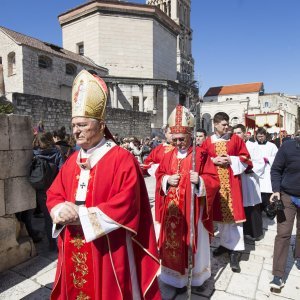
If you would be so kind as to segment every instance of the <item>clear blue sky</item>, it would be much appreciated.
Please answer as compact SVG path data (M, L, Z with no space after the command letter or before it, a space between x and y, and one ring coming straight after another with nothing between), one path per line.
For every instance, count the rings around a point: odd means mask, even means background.
M195 60L195 78L200 84L200 91L203 95L209 87L260 81L264 82L266 92L280 92L300 95L300 0L192 0L191 24L193 31L193 56ZM42 40L56 44L61 46L61 30L57 19L58 15L76 6L86 2L85 0L1 0L0 25ZM128 2L146 3L146 0L133 0Z

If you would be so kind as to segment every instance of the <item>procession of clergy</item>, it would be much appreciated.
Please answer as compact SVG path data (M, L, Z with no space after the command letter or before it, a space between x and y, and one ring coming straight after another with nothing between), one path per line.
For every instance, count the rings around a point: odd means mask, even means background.
M228 131L229 116L221 111L214 116L215 133L204 141L201 146L192 146L194 117L185 106L178 105L169 117L166 132L167 143L154 148L141 167L132 154L116 144L105 123L105 110L108 90L103 79L82 70L74 80L72 91L72 128L77 144L81 149L68 158L47 193L47 205L53 221L53 237L57 237L59 251L57 269L51 299L152 299L161 299L158 280L173 287L177 294L185 292L191 275L191 286L200 287L211 275L210 242L214 235L219 234L221 245L212 252L214 256L227 254L232 272L240 272L239 259L244 247L244 237L255 240L263 238L262 219L262 210L268 202L268 198L272 192L270 177L270 168L278 148L263 139L264 131L257 132L258 142L243 142L244 125L234 127L235 135ZM146 172L156 177L156 189L153 219L143 175ZM189 264L190 246L192 244L192 269Z

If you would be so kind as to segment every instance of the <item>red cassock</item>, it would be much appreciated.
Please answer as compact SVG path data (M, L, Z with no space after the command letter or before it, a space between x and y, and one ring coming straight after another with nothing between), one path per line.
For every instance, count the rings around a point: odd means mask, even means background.
M165 154L166 153L170 152L174 147L174 146L167 144L161 144L159 145L153 149L144 161L143 166L145 166L145 168L149 168L152 164L159 164L160 162L163 158Z
M161 299L156 276L159 269L159 263L155 236L149 201L145 184L137 162L129 152L119 147L115 146L101 158L90 171L90 179L88 183L86 202L86 207L97 207L121 227L89 243L85 242L81 226L69 225L64 228L58 239L59 254L56 274L51 299L86 299L109 300L133 299L132 285L126 240L129 232L132 242L132 248L141 299ZM75 197L78 185L80 170L76 162L77 152L66 161L57 177L47 193L47 204L49 211L56 205L65 201L75 202Z
M190 147L187 156L181 159L177 157L178 152L177 148L166 154L164 158L161 162L156 174L157 178L157 192L162 210L161 229L159 241L160 256L162 265L183 274L188 266L188 252L190 225L190 214L191 192L190 171L192 168L192 147ZM197 245L197 241L198 235L197 230L200 213L200 205L204 203L204 209L202 217L203 224L210 234L213 234L213 227L211 213L214 198L219 188L219 183L215 168L211 161L207 158L207 154L197 146L196 151L196 166L195 171L199 173L205 184L206 194L205 198L194 196L195 220L194 226L195 232L193 245ZM170 187L166 196L161 187L162 182L164 175L180 174L180 179L178 187Z
M142 166L141 166L144 173L147 173L147 170L154 164L160 164L166 153L168 153L174 149L174 146L169 144L160 144L151 151L149 155L145 160ZM161 218L160 211L161 213L160 201L156 201L156 199L159 199L159 195L157 195L157 190L156 188L155 203L155 220L160 223Z
M213 204L213 220L218 222L229 223L235 223L244 222L246 219L244 211L240 175L234 175L230 166L226 167L221 167L217 166L217 171L220 182L220 189ZM213 142L211 137L205 140L201 147L206 151L211 158L224 155L234 156L238 156L241 162L248 164L248 169L252 169L252 163L250 159L250 155L243 140L236 135L232 135L230 139Z

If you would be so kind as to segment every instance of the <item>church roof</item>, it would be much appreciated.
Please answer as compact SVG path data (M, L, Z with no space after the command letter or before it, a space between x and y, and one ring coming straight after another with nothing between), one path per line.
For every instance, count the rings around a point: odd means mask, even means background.
M223 95L241 94L248 93L253 93L257 92L258 93L262 91L263 89L263 83L261 82L255 82L255 83L235 84L237 85L222 86L209 88L209 89L204 96L205 97Z
M86 57L67 50L59 46L50 43L44 42L35 38L25 35L4 27L0 25L0 30L18 44L23 45L43 51L53 55L61 57L69 60L96 68L106 70L106 68L97 65L90 59Z
M107 0L92 0L87 2L65 12L59 15L58 17L60 24L62 27L66 24L73 21L89 15L97 13L106 14L120 15L137 16L145 18L151 18L155 19L177 35L180 33L180 26L162 11L157 7L153 5L134 3L127 2L123 1Z

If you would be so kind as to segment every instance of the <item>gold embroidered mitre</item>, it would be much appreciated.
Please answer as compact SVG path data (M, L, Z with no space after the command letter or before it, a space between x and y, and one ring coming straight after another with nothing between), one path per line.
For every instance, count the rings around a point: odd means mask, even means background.
M77 117L87 117L96 119L103 120L105 116L105 111L108 93L107 87L104 81L100 77L93 75L86 70L82 70L76 77L74 80L72 90L72 118Z
M187 108L181 105L177 105L170 115L170 116L168 120L168 124L170 128L170 132L173 134L180 133L191 133L192 130L194 126L194 117Z

